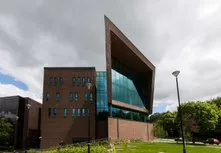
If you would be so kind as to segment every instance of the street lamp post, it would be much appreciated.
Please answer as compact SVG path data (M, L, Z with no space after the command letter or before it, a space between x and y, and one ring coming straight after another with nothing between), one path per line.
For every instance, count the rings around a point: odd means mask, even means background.
M40 146L42 138L42 136L40 136L39 139L39 148L42 153L42 149L41 148L43 147Z
M89 112L91 112L88 108L88 153L90 153L90 117L91 113ZM87 99L89 104L90 98L90 91L92 84L93 83L87 83L88 90L88 94Z
M29 115L29 111L31 108L31 104L27 103L26 105L27 111L27 120L26 124L27 128L26 135L25 148L27 151L28 147L28 134L29 130L28 125Z
M14 131L15 129L14 133L15 131L14 136L14 140L13 149L15 152L17 141L17 126L18 128L17 124L19 117L16 115L14 119L16 120L14 120L15 122L15 127Z
M178 82L178 76L180 72L181 71L175 71L171 74L174 76L175 76L176 80L177 93L178 99L178 105L179 103L178 112L180 117L180 121L181 125L180 124L181 128L182 137L183 145L183 153L186 153L186 149L184 135L183 125L183 121L181 109L180 104L181 106L180 101L179 87Z

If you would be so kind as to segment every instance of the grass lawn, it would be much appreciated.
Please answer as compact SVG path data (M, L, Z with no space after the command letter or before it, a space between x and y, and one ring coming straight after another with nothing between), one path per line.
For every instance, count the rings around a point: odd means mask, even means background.
M155 153L182 153L182 144L174 144L156 143L132 143L128 144L124 144L116 145L116 147L117 153ZM187 153L221 153L221 146L212 145L206 146L201 146L187 145L187 149L186 147Z

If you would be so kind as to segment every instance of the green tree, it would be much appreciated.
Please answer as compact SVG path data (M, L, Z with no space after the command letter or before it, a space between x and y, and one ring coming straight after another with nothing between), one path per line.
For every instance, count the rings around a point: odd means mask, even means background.
M203 102L197 101L199 102L188 102L181 105L181 110L182 112L185 129L186 133L192 135L193 144L195 142L194 137L194 133L198 132L203 133L207 133L212 131L215 130L216 126L218 122L219 117L218 113L218 109L216 105L212 103Z
M10 144L11 138L11 137L13 134L13 126L9 121L9 120L2 118L0 118L0 145L6 145L7 143Z

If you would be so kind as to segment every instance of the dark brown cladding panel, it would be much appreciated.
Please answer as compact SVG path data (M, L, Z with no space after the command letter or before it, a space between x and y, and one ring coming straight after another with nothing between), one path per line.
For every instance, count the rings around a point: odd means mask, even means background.
M111 61L113 57L119 60L129 67L130 67L132 71L138 75L141 75L141 73L145 74L148 79L148 80L145 81L148 82L148 105L149 113L152 113L153 101L154 91L155 71L155 66L139 51L123 33L105 16L105 21L106 41L106 64L108 92L107 94L108 96L108 101L109 105L112 104L112 77L111 79L112 74L111 73L112 65Z
M126 109L130 110L134 110L138 112L145 113L149 114L147 113L149 113L147 109L142 108L132 105L122 102L114 100L112 100L112 105L115 106Z

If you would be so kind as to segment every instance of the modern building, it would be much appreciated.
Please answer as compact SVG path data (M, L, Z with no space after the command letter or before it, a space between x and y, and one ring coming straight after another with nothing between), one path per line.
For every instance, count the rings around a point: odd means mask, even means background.
M0 97L0 114L11 119L12 119L14 126L15 130L14 143L14 148L17 149L36 148L40 143L39 136L40 138L40 130L41 110L41 104L38 102L32 99L27 97L15 96L11 96L9 97Z
M96 71L94 67L48 67L44 69L44 85L43 92L44 94L42 110L41 143L42 148L46 148L56 146L62 141L65 143L71 143L85 141L90 137L90 139L109 139L113 140L122 139L142 139L147 141L153 139L153 127L151 123L148 123L148 116L152 113L154 89L155 67L127 38L106 16L105 18L106 42L106 71ZM87 82L92 84L90 91L87 87Z

